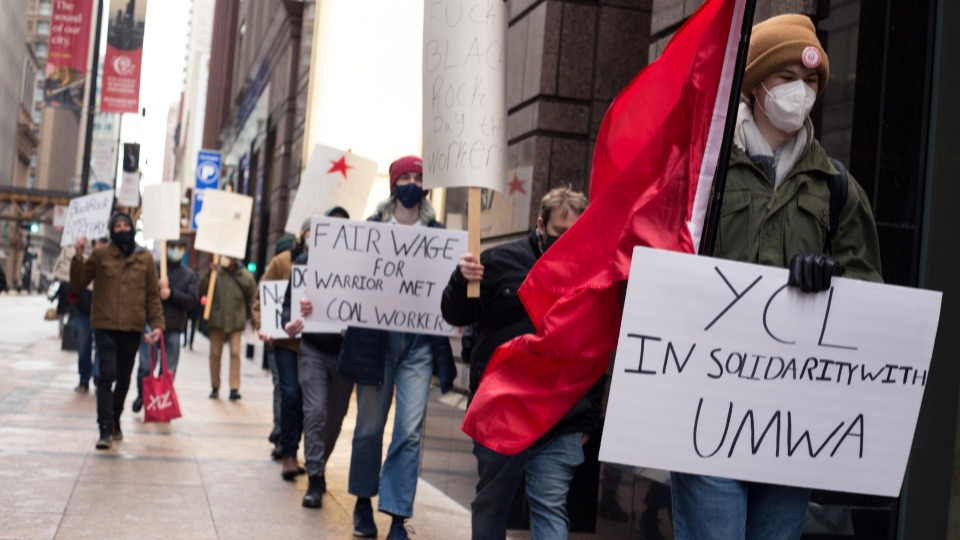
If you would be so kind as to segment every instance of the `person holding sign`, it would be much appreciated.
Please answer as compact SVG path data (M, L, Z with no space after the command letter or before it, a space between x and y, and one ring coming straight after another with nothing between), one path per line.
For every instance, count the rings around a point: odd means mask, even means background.
M790 269L789 285L811 294L830 290L833 275L878 282L882 281L876 227L866 194L856 181L835 167L815 137L809 114L817 98L823 93L829 79L829 62L809 17L790 14L774 17L753 27L743 85L741 102L724 195L724 204L714 256ZM811 490L683 473L671 473L674 525L677 539L779 539L800 538ZM844 201L836 225L828 222L832 201ZM840 189L831 189L832 180L843 177Z
M303 415L304 452L309 483L301 505L310 508L322 508L322 495L326 492L325 467L337 441L353 390L353 382L337 374L337 362L343 340L341 333L304 332L305 324L303 318L293 319L292 296L294 285L291 281L284 296L281 321L287 334L294 337L302 332L297 368L302 399ZM295 260L295 265L307 265L308 259L309 218L301 234L303 250ZM325 216L349 219L349 213L339 205L325 212ZM312 303L304 297L298 306L302 315L312 313Z
M213 296L206 301L212 302L211 313L209 320L211 391L209 397L216 400L219 396L221 361L224 344L229 342L230 360L230 374L229 379L230 389L229 400L234 401L241 399L239 392L240 380L240 355L241 335L248 319L252 317L252 306L258 286L249 272L230 257L220 256L220 278L216 280ZM205 294L209 287L212 268L201 279L197 294Z
M129 387L135 359L145 321L149 323L152 330L143 338L152 344L163 338L164 321L153 256L135 243L133 222L129 215L118 211L111 218L109 224L110 244L94 249L88 259L83 257L88 238L81 236L75 241L76 253L70 265L70 287L77 294L94 282L91 320L100 359L99 378L97 385L97 412L100 437L96 444L96 449L109 449L113 440L122 440L120 418Z
M354 535L362 537L376 537L377 529L373 518L371 498L379 493L378 509L393 516L389 539L408 538L404 522L412 516L417 481L423 422L431 377L435 372L440 379L442 392L449 391L456 373L448 337L350 327L346 333L338 364L340 374L356 383L358 411L353 443L349 479L349 492L357 497L354 513ZM435 211L424 197L422 185L422 160L415 156L405 156L389 165L391 196L379 205L376 215L371 220L403 226L443 227L435 218ZM383 432L395 390L396 394L395 420L392 439L386 458L381 467ZM311 314L303 309L304 317Z
M281 477L285 480L292 481L305 470L299 466L297 459L298 449L303 427L301 391L297 376L297 357L301 341L292 335L289 339L275 339L261 331L261 300L259 287L253 306L253 325L259 337L270 349L273 365L277 373L275 388L279 394L279 429L277 439L282 468ZM281 250L271 259L260 281L272 281L289 280L292 273L293 258L301 252L300 245L292 245L290 249ZM277 246L278 250L287 243L283 237Z
M471 397L482 382L483 371L495 348L520 335L536 332L516 292L535 263L557 238L567 230L586 209L587 200L584 195L564 187L551 190L542 199L536 226L526 238L486 250L479 259L472 253L463 254L443 293L441 307L445 321L456 326L476 325L475 344L469 356ZM604 391L604 376L548 433L526 450L514 456L503 455L475 442L474 453L478 461L479 477L472 506L472 539L505 539L510 504L522 478L526 475L526 487L530 508L531 531L534 538L567 538L569 526L566 504L570 483L577 468L584 460L582 445L598 426ZM480 298L467 298L467 287L469 282L481 282Z
M174 375L177 371L180 349L180 337L185 327L187 312L198 305L197 276L193 270L182 264L186 251L187 243L183 240L167 240L167 278L158 279L158 284L164 316L167 326L167 330L164 335L164 343L167 356L167 366ZM137 380L138 395L132 406L132 412L139 412L143 405L143 379L150 375L150 345L143 341L140 347ZM158 356L155 364L160 366L159 355L159 347L155 351Z

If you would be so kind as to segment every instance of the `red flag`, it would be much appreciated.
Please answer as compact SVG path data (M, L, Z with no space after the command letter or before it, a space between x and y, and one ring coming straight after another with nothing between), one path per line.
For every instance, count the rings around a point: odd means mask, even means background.
M496 451L512 456L528 447L553 427L604 373L617 342L622 313L622 283L627 279L634 245L692 253L698 244L721 143L734 72L745 0L708 0L678 31L659 59L640 73L615 99L602 122L595 150L591 180L591 205L577 221L539 260L518 292L537 330L537 334L518 337L495 350L461 428L476 441Z

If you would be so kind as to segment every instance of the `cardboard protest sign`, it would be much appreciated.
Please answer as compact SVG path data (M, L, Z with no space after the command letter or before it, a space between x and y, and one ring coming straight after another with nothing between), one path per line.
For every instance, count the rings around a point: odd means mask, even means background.
M53 274L55 278L60 281L70 281L70 269L71 261L77 252L73 245L62 248L54 265Z
M83 236L89 239L100 238L109 236L108 227L110 217L112 212L114 195L112 191L106 191L75 198L70 201L68 208L66 221L62 235L60 245L64 247L73 245L79 237Z
M281 323L281 316L284 297L290 280L270 280L260 282L260 329L261 333L276 339L284 339L289 338Z
M315 283L318 277L318 273L308 269L307 265L294 265L292 269L292 277L293 289L291 293L291 320L303 319L305 333L338 333L346 328L346 324L324 322L321 318L316 307L310 317L304 318L300 316L300 301L307 297L307 282Z
M426 2L424 16L423 103L424 188L459 187L483 187L505 193L507 188L506 88L505 65L507 11L505 2L489 0L449 0L442 2Z
M63 230L66 223L66 219L68 210L68 206L60 205L54 205L54 212L52 222L53 228L57 230Z
M198 228L195 241L195 250L228 256L242 260L246 254L247 241L253 201L251 197L208 188L204 193L204 200L202 210L197 216Z
M919 412L938 324L942 293L836 278L830 291L809 295L787 286L787 270L642 248L635 248L600 454L604 461L745 480L887 496L899 495Z
M314 273L306 275L307 297L313 302L315 313L323 320L352 326L438 335L459 335L459 328L446 324L440 312L441 294L466 245L466 232L419 226L392 225L383 223L316 217L311 221L308 269Z
M142 216L144 238L150 240L177 240L180 236L180 184L173 182L164 182L164 183L147 186L144 189Z
M299 234L302 223L311 216L322 215L328 209L335 206L342 206L353 218L362 218L377 170L377 162L327 146L316 145L312 151L309 163L301 178L299 187L284 230L291 234Z

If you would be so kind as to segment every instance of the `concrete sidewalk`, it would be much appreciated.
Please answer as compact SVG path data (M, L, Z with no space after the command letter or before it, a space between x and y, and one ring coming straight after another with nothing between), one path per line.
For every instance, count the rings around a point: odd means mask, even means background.
M132 388L122 422L125 439L106 452L93 449L97 437L95 395L74 393L78 381L76 352L61 351L55 323L41 320L48 304L42 296L0 295L0 539L144 538L209 539L352 538L352 510L354 498L347 493L347 477L356 406L353 402L327 469L328 489L322 510L303 509L299 503L307 485L305 476L292 483L281 480L279 463L272 461L267 437L272 425L272 387L269 374L261 369L259 354L254 362L243 359L240 402L209 399L208 341L197 335L194 351L182 350L176 385L183 417L170 424L143 424L141 415L128 411L136 393ZM423 480L418 482L414 518L408 522L416 540L470 538L470 512ZM389 516L376 514L381 539L389 529Z

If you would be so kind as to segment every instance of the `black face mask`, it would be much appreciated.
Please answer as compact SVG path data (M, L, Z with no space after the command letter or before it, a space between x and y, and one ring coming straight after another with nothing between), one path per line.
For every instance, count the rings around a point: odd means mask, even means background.
M538 236L540 236L540 246L543 253L556 242L559 238L559 236L554 236L546 233L542 235L538 232Z
M125 256L129 256L135 249L135 244L134 233L131 229L126 231L111 231L110 236L111 242L115 244Z

